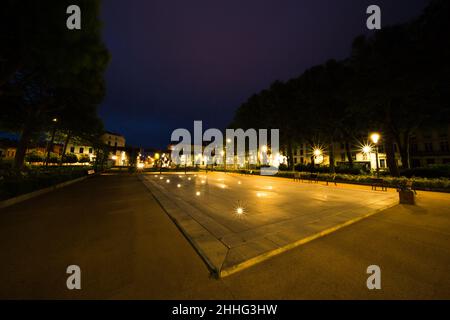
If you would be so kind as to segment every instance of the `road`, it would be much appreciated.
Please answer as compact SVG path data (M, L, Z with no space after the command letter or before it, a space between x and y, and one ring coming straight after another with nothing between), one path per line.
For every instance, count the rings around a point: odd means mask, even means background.
M396 206L343 229L220 280L212 278L200 257L136 176L124 174L98 176L0 211L0 298L123 299L313 299L381 299L450 298L450 279L448 272L450 255L450 194L419 192L418 206ZM373 264L380 265L382 273L382 291L369 291L366 286L366 267ZM66 287L66 267L73 264L79 265L82 271L82 289L70 291Z

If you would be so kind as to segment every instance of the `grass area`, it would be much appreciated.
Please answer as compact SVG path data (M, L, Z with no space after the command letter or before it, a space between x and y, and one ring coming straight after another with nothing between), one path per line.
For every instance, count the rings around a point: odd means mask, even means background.
M88 170L93 168L90 166L50 166L48 167L28 167L25 171L19 172L4 168L0 169L0 200L4 200L52 186L64 182L85 176L88 174Z

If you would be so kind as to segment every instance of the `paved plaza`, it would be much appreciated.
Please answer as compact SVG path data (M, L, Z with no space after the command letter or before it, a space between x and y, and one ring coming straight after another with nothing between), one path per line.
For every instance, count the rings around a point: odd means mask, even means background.
M177 173L173 174L147 174L140 177L165 210L176 223L214 273L220 277L226 276L251 266L273 256L330 233L399 203L397 192L372 191L369 186L336 186L323 183L302 183L282 178L238 175L229 173L210 172L194 174Z

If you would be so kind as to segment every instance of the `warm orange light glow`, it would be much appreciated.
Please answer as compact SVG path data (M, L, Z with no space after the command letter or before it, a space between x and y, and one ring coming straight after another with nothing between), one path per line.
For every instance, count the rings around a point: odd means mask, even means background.
M374 133L370 136L370 140L371 139L373 143L377 144L380 138L380 134L376 133Z

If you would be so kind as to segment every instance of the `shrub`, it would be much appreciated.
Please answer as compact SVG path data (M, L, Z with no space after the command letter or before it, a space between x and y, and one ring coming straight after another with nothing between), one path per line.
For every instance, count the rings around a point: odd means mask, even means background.
M78 159L76 155L72 153L67 153L69 154L66 154L62 157L63 163L77 163L78 161Z
M53 153L50 153L48 162L53 164L58 163L59 163L60 159L60 158L57 154ZM45 157L44 158L45 160Z
M78 160L78 162L82 163L86 163L90 162L90 157L87 155L84 154L80 156Z
M25 156L25 161L32 163L39 162L43 162L45 158L43 154L42 153L38 153L34 151Z
M0 200L6 199L34 191L87 175L87 167L34 167L23 172L19 172L14 170L5 170L2 174L0 181Z
M414 177L435 178L439 178L443 177L450 178L450 165L434 165L432 166L426 167L422 167L410 169L401 170L401 175L409 178Z

